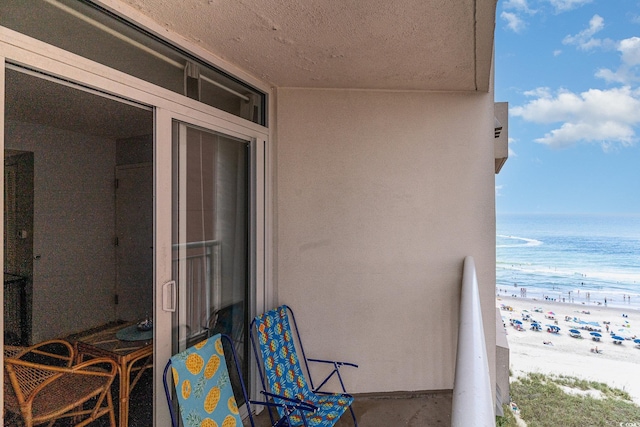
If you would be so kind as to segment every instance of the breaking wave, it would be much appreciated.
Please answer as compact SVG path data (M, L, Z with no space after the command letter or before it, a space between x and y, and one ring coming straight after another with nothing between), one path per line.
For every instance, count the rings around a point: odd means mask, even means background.
M513 243L499 244L496 245L497 248L524 247L540 246L544 243L539 240L521 237L513 236L501 235L497 235L498 238L507 239L517 241Z

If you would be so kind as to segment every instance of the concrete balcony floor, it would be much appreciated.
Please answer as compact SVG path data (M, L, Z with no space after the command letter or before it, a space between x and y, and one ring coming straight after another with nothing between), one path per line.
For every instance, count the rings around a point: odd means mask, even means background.
M452 391L441 391L429 393L397 393L386 395L356 395L353 406L358 422L359 427L394 427L399 426L416 427L449 426L451 422ZM266 409L255 419L257 427L270 427L270 421ZM353 426L353 420L347 411L335 426L344 427Z

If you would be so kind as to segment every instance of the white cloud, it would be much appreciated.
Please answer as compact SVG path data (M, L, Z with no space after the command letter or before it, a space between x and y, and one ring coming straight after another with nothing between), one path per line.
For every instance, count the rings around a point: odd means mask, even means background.
M521 31L526 27L526 23L520 17L513 13L509 12L505 12L503 11L500 16L504 20L507 22L507 28L517 33Z
M568 45L576 45L581 50L587 51L599 47L608 48L612 48L616 45L612 40L595 38L593 36L599 32L604 28L604 19L600 16L596 14L590 19L588 28L581 31L575 35L568 35L563 39L562 43Z
M523 92L525 96L534 97L544 98L548 98L552 97L552 93L550 88L546 87L540 87L533 90Z
M635 129L640 123L640 90L632 90L629 86L604 90L594 89L578 94L563 90L554 95L546 88L540 88L527 94L538 97L524 105L511 108L510 113L527 121L544 124L563 123L559 128L552 130L535 141L553 147L566 147L580 142L599 143L605 150L615 145L629 146L634 144L637 139Z
M619 42L618 49L622 54L622 62L630 66L640 65L640 37L631 37L631 38L623 40Z
M516 152L511 148L511 145L518 141L514 138L510 137L508 139L508 156L511 157L516 157L518 156Z
M555 129L545 135L544 137L535 139L536 142L558 148L567 147L573 145L578 141L595 142L600 143L603 149L607 151L617 142L624 146L630 146L634 144L636 140L634 129L629 125L613 121L602 121L598 123L588 123L584 122L574 123L566 122L559 129Z
M562 50L558 49L553 51L553 56L557 57L558 56L562 54Z
M530 8L527 0L507 0L503 2L503 9L512 9L530 14L534 14L538 11Z
M502 194L500 193L504 186L502 185L495 185L495 194L496 196L500 196Z
M618 70L614 71L606 68L600 69L596 72L595 76L604 79L606 82L611 83L632 84L632 83L640 81L640 77L636 74L627 68L622 65Z
M604 68L597 71L596 76L604 79L610 83L621 83L627 85L640 81L640 37L633 37L621 40L617 45L617 49L621 54L621 65L615 72L610 69Z
M527 24L525 20L522 18L522 14L534 15L537 11L530 8L528 0L505 0L502 5L504 10L500 16L507 24L507 28L517 33L519 33L526 28ZM507 12L507 10L512 10L515 12Z
M549 2L555 9L557 13L559 13L575 9L584 5L592 2L592 0L549 0Z

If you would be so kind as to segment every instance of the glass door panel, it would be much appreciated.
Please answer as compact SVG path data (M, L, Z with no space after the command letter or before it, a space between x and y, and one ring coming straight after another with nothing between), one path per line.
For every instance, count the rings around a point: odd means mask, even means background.
M172 352L178 352L216 333L225 333L231 337L246 379L248 354L247 333L249 286L248 240L249 236L249 142L216 132L175 121L173 125L173 142L172 263L173 279L176 284L177 305L173 318L173 337Z

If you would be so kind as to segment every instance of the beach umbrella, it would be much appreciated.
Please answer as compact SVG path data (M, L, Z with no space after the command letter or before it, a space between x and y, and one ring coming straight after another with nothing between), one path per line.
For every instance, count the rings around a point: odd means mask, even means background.
M517 324L522 325L522 322L521 321L516 319L517 320L513 320L513 323Z
M640 339L634 339L634 343L639 344L640 346Z
M555 313L551 311L550 310L547 314L551 315L555 315Z
M576 329L570 329L569 332L577 334L580 334L580 331Z
M590 332L590 336L591 335L595 337L601 338L603 336L599 333L597 332Z
M625 339L626 338L616 335L612 335L612 339L615 341L624 341Z

